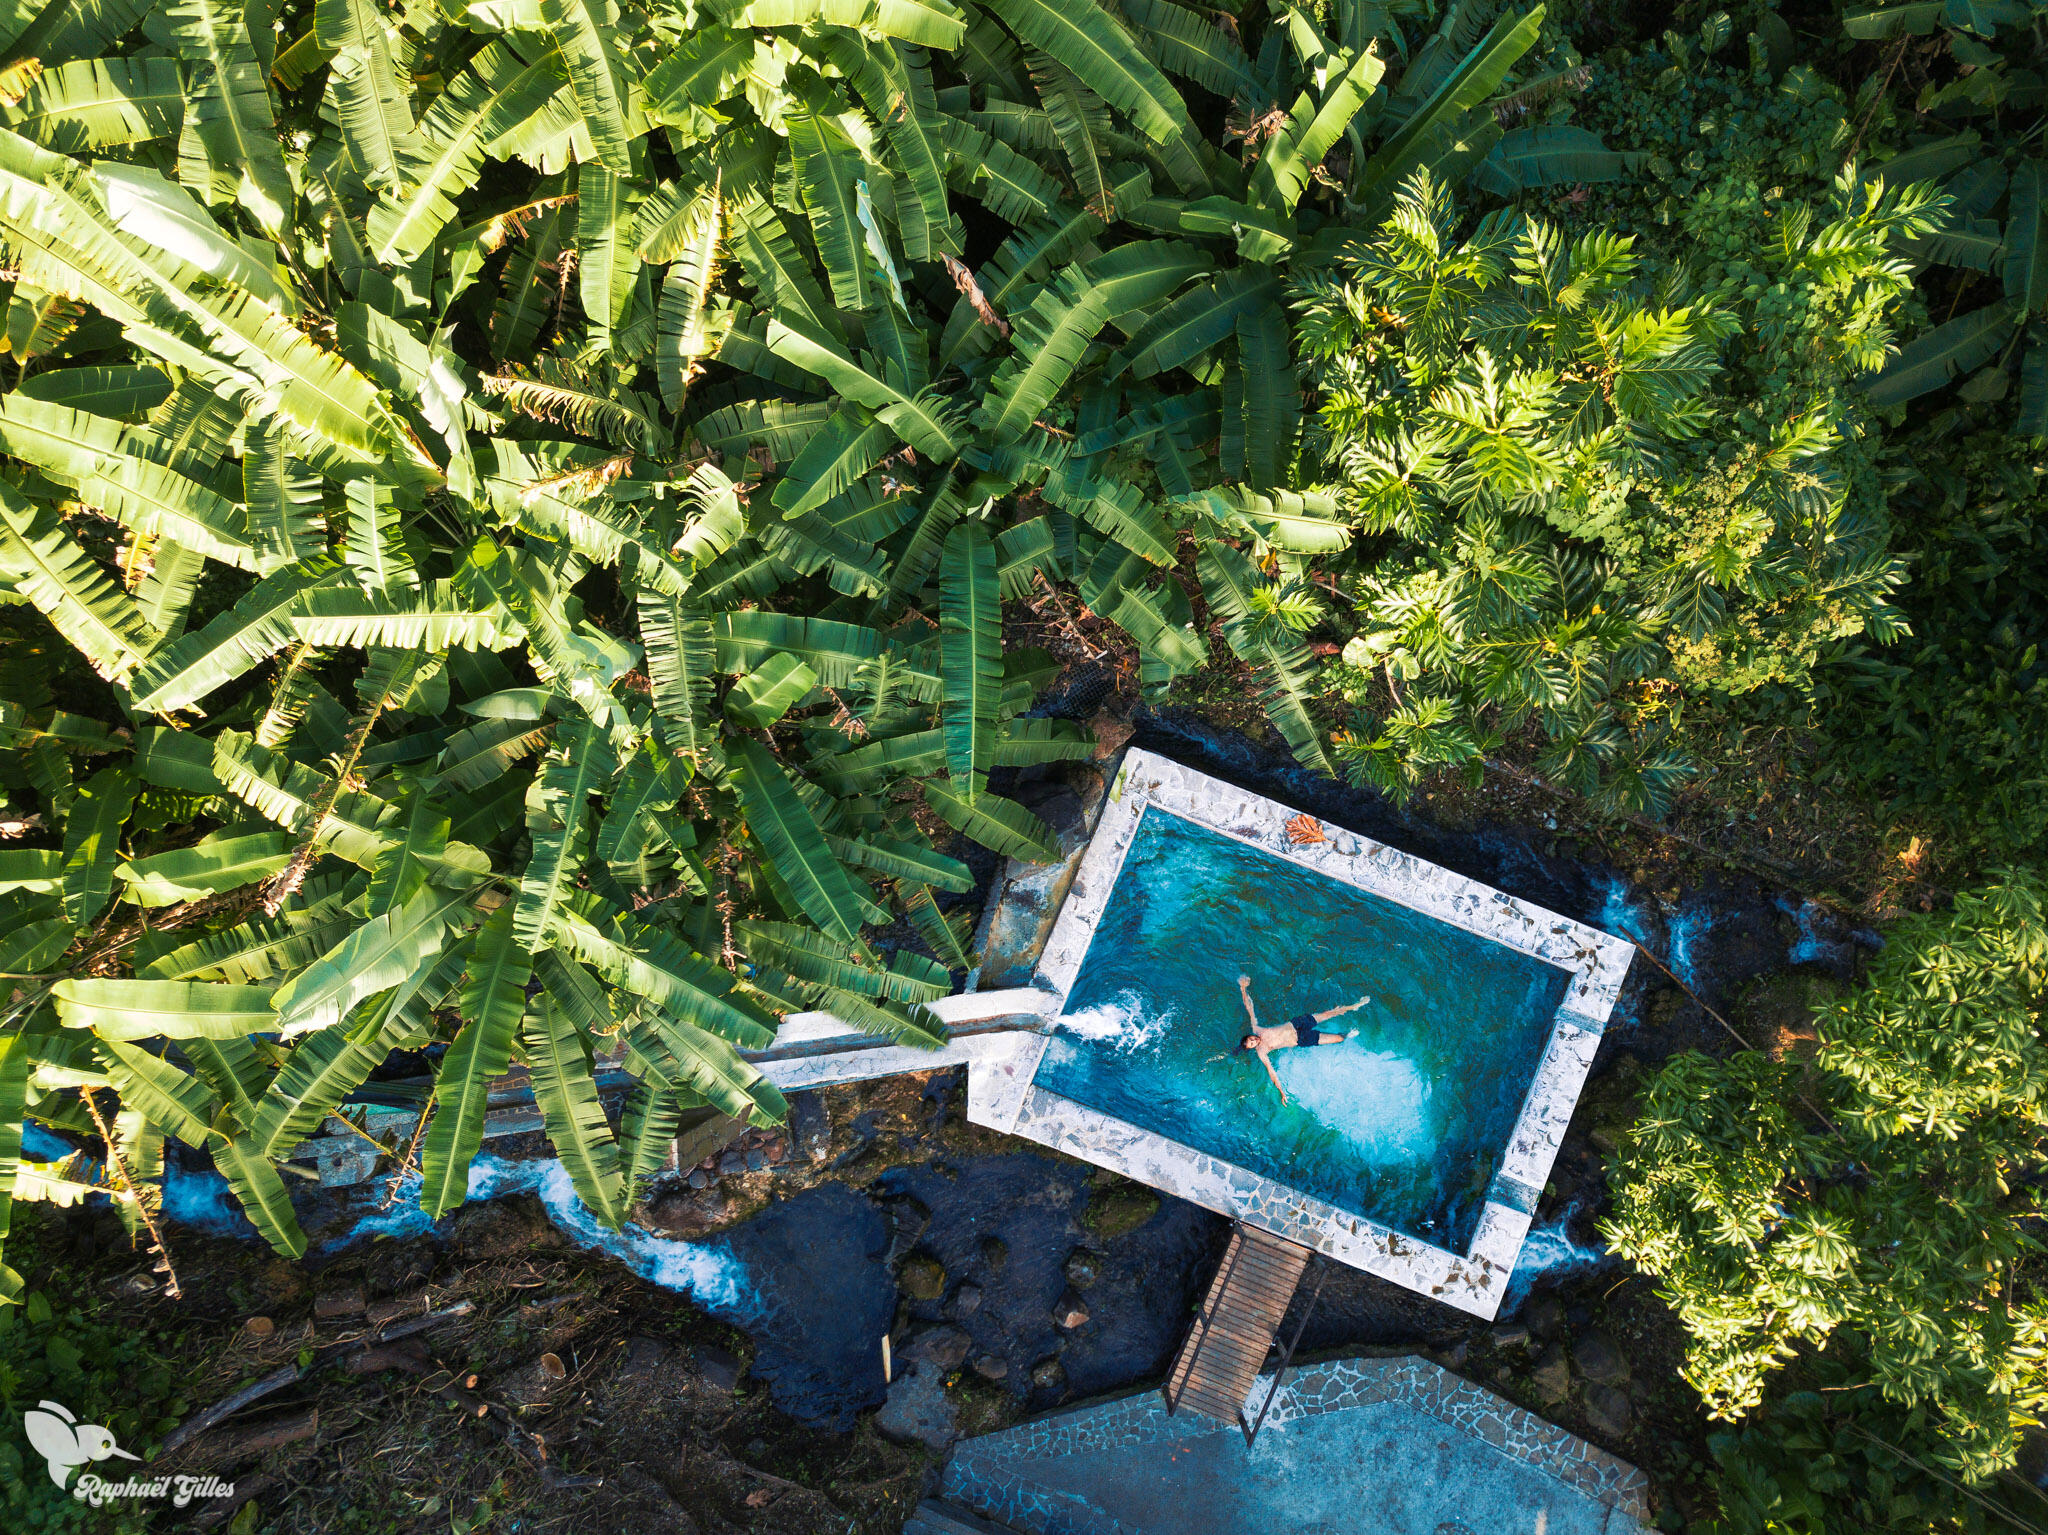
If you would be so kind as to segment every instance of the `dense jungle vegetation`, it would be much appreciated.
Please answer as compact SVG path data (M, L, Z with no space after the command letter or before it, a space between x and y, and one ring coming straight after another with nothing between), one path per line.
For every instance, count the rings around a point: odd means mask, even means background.
M0 0L0 387L0 1205L108 1193L150 1242L166 1138L206 1151L279 1254L305 1250L279 1164L396 1051L433 1060L433 1112L409 1158L434 1213L463 1202L490 1079L522 1064L580 1198L616 1224L690 1107L773 1121L786 1106L740 1053L806 1007L913 1044L944 1035L925 1007L968 965L967 846L1031 858L1054 840L1001 773L1095 753L1093 732L1031 711L1074 654L1006 639L1006 615L1091 640L1154 703L1248 695L1299 761L1407 801L1451 784L1535 783L1588 814L1702 832L1755 824L1760 784L1789 782L1857 847L1828 859L1829 897L1886 926L1883 956L1818 1015L1813 1048L1676 1058L1653 1082L1617 1163L1609 1237L1660 1282L1691 1338L1686 1377L1732 1425L1715 1446L1725 1531L2038 1528L2011 1467L2048 1392L2039 1256L2048 810L2048 163L2041 140L2048 9L2020 0L1648 7L1344 0L1217 9L1174 0L52 0ZM23 1155L24 1117L103 1145L101 1172ZM639 1083L616 1127L598 1101L592 1061L619 1055ZM1779 870L1796 848L1715 842ZM50 1308L0 1265L0 1297Z

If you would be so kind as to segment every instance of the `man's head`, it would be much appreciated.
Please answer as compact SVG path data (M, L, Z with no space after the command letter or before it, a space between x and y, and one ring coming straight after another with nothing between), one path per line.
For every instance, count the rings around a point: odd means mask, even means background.
M1246 1034L1239 1043L1236 1053L1242 1053L1255 1050L1258 1044L1258 1038L1256 1034Z

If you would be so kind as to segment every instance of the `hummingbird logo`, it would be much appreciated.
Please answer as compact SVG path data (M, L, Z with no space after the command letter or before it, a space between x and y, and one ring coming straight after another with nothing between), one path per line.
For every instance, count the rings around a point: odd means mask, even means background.
M24 1428L32 1447L46 1458L51 1478L61 1490L66 1487L72 1471L87 1463L101 1461L115 1455L136 1462L142 1458L119 1448L111 1432L103 1426L78 1423L70 1410L55 1401L41 1400L37 1409L24 1413Z

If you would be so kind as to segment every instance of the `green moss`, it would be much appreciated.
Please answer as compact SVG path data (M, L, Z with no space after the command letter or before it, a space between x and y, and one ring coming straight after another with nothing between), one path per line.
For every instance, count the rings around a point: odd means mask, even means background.
M1160 1209L1160 1197L1152 1189L1118 1178L1092 1178L1088 1201L1080 1217L1081 1224L1098 1238L1109 1239L1135 1229L1150 1219Z

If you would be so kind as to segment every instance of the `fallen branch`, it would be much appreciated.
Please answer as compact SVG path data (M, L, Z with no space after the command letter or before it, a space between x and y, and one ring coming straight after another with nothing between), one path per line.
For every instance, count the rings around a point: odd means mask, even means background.
M285 1366L235 1392L187 1420L167 1436L158 1453L167 1456L240 1409L301 1378L305 1372L296 1362ZM474 1304L465 1300L438 1311L392 1323L365 1336L325 1345L315 1357L368 1348L372 1345L408 1336L472 1312Z
M167 1456L233 1413L273 1392L297 1381L304 1372L295 1362L281 1368L223 1399L180 1425L167 1436L158 1454Z
M412 1335L443 1323L472 1313L475 1309L473 1301L461 1300L443 1309L428 1312L420 1316L394 1321L375 1329L363 1342L365 1347L371 1342L384 1342Z
M225 1464L274 1451L314 1437L318 1432L319 1412L317 1405L308 1407L259 1423L214 1433L194 1445L193 1454L210 1463Z

